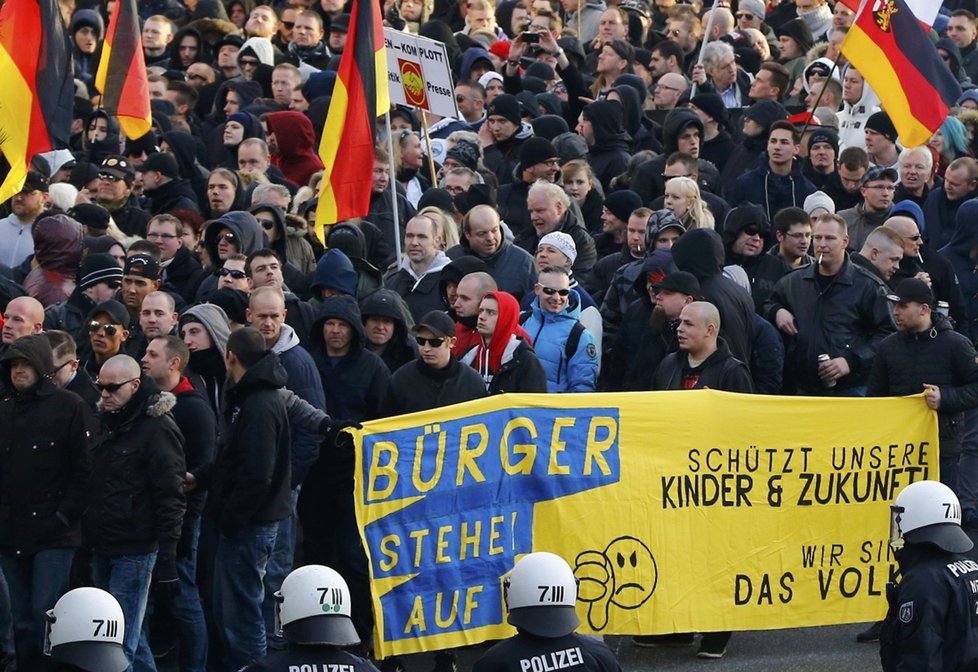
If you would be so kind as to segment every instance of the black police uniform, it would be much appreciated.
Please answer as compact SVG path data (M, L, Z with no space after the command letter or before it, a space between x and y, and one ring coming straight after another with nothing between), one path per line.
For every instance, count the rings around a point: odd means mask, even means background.
M239 672L293 672L298 669L304 672L378 672L377 668L369 661L334 646L305 646L291 645L287 650L267 655L245 667Z
M621 668L614 655L603 642L574 633L554 638L543 638L521 631L517 635L493 646L473 667L473 672L555 672L566 670L593 672L621 672Z
M880 656L884 672L905 672L978 670L978 563L961 555L946 552L928 544L910 544L896 554L902 573L900 583L888 585L889 609L880 634Z

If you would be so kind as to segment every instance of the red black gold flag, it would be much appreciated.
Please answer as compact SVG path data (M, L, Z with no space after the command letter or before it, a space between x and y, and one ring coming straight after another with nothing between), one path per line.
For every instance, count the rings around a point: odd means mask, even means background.
M353 0L347 43L342 55L318 152L325 168L316 215L316 234L323 240L323 225L368 214L373 173L376 119L390 108L383 32L378 3L374 0Z
M96 88L102 93L102 106L108 113L117 117L121 128L128 138L136 139L148 133L151 128L151 112L144 54L141 41L136 0L117 0L115 10L110 20L100 59L95 81Z
M884 110L889 114L904 147L923 145L948 116L950 108L961 94L960 86L943 61L914 14L903 0L867 0L841 45L842 52L879 96Z
M0 92L0 148L10 168L0 185L0 202L4 201L22 189L30 160L35 154L67 146L70 134L73 110L73 75L70 64L70 42L55 0L6 0L0 10Z

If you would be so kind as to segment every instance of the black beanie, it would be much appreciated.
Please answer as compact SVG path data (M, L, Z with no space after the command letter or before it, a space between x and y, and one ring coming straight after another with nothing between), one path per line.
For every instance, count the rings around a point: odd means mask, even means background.
M890 118L886 112L880 111L871 115L865 123L864 128L875 131L895 143L897 140L897 132Z
M808 144L808 150L811 151L811 147L817 143L827 143L831 145L837 156L839 152L839 139L837 133L829 127L815 127L810 136Z
M517 98L510 94L500 94L487 106L487 116L501 116L518 126L521 126L522 118L520 104Z
M776 32L777 37L785 36L794 40L803 54L809 50L814 46L814 39L810 29L803 19L797 18L789 21L782 25Z
M716 121L721 128L727 128L729 125L729 116L726 108L720 95L713 93L700 93L690 99L690 103L701 110L715 121Z
M604 199L603 206L616 217L621 220L627 222L632 213L643 206L643 202L639 194L631 190L627 189L613 192Z
M540 137L531 137L522 144L519 154L520 164L520 169L526 169L538 164L543 163L551 159L558 159L559 155L555 147L550 141Z

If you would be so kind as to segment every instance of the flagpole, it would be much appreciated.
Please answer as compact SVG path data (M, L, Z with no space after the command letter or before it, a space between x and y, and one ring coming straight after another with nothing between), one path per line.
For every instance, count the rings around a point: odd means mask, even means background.
M433 156L431 141L429 134L429 129L426 112L422 111L421 117L426 145L432 187L438 187L437 173Z
M583 47L584 41L581 33L582 29L582 10L583 0L578 0L577 13L577 35Z
M389 145L389 152L388 150L390 177L389 181L392 197L392 219L397 263L400 263L401 255L401 248L399 222L399 216L396 183L396 171L394 163L394 142L392 134L389 109L385 114L385 122Z
M704 61L704 49L709 40L709 37L712 32L716 14L714 10L719 7L718 3L714 3L713 7L710 11L710 15L708 21L705 31L702 45L698 56L697 65L702 65ZM696 88L697 86L694 80L691 85L690 98L696 95Z

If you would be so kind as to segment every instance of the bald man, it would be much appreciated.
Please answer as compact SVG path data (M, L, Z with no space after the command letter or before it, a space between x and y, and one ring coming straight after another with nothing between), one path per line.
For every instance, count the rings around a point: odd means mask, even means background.
M718 309L711 302L697 301L685 306L681 312L677 335L679 352L668 354L656 370L653 385L653 390L678 390L711 389L735 392L750 393L754 390L748 366L732 355L725 341L719 337L720 317ZM702 658L722 658L732 633L728 632L703 633L698 656Z
M849 256L852 263L863 268L885 282L889 281L898 269L903 256L903 240L892 230L881 226L871 231L859 252Z
M901 214L889 217L882 225L901 237L903 244L903 255L898 268L889 280L888 285L894 289L904 279L914 277L922 280L930 286L937 301L947 303L949 307L949 314L960 331L967 322L966 306L960 284L957 280L953 268L944 256L933 251L930 247L924 245L916 219Z
M25 336L43 332L44 308L42 304L34 298L25 296L12 299L3 314L2 347L4 349L16 340Z
M654 390L700 389L709 388L737 392L752 392L752 383L747 366L732 355L725 341L718 336L720 325L719 310L712 304L701 300L689 304L682 310L677 335L679 352L668 355L657 369L654 381Z
M125 614L124 651L136 669L156 669L145 637L140 637L151 580L155 580L161 590L173 593L180 587L176 567L176 550L185 511L183 485L186 472L182 436L169 412L174 403L171 394L163 395L150 377L143 376L138 362L127 355L116 355L103 362L98 375L101 406L99 433L94 439L93 469L88 491L89 506L83 518L93 548L92 567L95 586L114 594Z
M688 88L688 81L683 75L675 73L665 73L657 81L654 88L654 102L657 109L664 109L666 110L675 108L679 100Z

